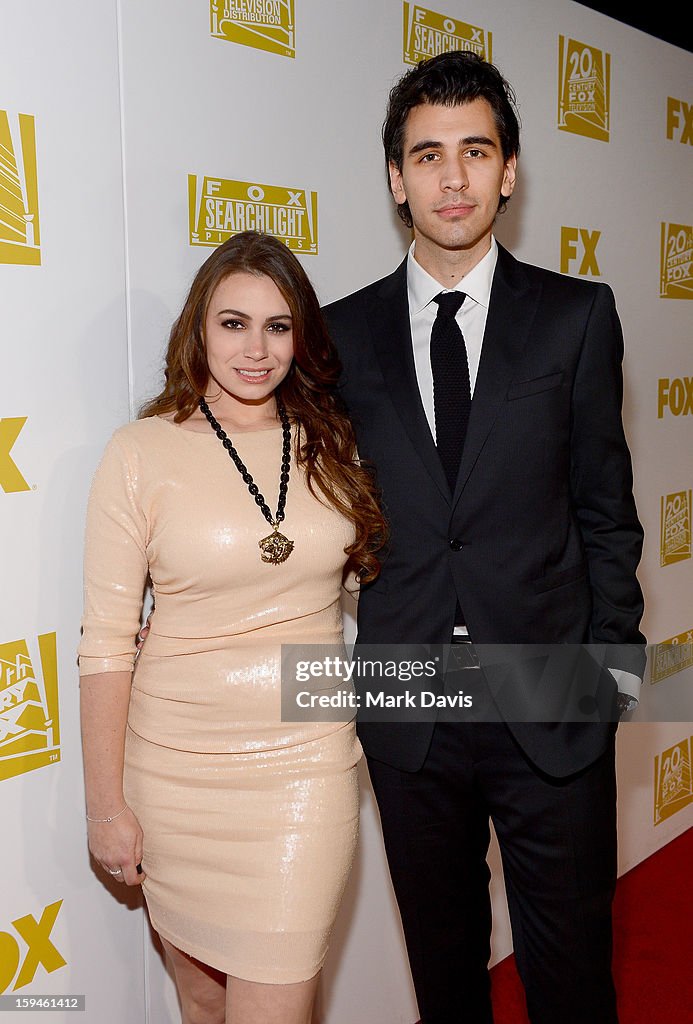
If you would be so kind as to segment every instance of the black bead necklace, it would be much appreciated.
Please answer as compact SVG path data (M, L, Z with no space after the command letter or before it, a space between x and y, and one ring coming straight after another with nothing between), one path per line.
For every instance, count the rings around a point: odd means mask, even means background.
M277 398L277 410L282 426L283 440L280 482L277 511L274 517L252 476L241 459L231 440L213 415L202 396L199 401L199 408L205 416L239 472L264 517L273 528L273 533L259 541L262 561L272 564L280 564L288 558L294 547L294 542L279 532L278 527L285 517L285 507L288 490L291 456L291 428L289 418L282 402Z

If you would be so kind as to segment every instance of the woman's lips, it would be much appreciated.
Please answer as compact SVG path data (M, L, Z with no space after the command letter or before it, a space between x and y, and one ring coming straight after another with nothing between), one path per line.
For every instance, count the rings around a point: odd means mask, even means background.
M245 381L253 383L259 383L265 381L271 372L271 369L254 370L242 368L235 368L238 375Z

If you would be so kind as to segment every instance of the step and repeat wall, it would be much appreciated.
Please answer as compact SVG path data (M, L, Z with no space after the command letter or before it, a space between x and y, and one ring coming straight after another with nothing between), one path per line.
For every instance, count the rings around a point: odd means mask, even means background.
M398 0L64 0L60 5L4 0L0 36L0 553L0 788L3 834L0 886L0 993L31 1021L44 1019L28 1008L39 995L86 997L85 1021L179 1024L178 1005L138 896L96 873L87 852L79 737L76 650L79 637L83 516L91 476L111 433L159 388L165 340L195 271L217 244L246 227L272 232L297 253L325 303L393 270L409 244L387 192L379 132L389 88L407 66L446 49L471 49L494 61L516 89L523 128L518 189L496 228L499 239L522 259L613 287L625 332L626 426L634 457L636 499L647 536L640 574L646 597L645 631L652 646L641 708L618 733L620 871L628 870L693 824L693 715L689 709L693 667L693 567L691 539L693 472L693 189L693 56L568 0L442 0L434 9ZM319 994L323 1024L409 1024L418 1018L372 797L364 768L362 841ZM491 849L495 961L512 950L496 846ZM354 636L353 606L345 606L348 637ZM52 1019L73 1020L64 1004Z

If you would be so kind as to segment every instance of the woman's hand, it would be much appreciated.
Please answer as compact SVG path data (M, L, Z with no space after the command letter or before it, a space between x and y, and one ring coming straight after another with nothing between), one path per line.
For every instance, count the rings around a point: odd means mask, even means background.
M124 813L114 818L109 822L88 822L88 835L89 849L94 857L115 880L130 885L139 885L146 877L141 868L143 845L143 832L135 815L131 809L127 808Z

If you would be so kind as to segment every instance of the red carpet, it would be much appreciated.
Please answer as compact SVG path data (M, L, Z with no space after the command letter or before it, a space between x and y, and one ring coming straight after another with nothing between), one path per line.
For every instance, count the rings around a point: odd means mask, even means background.
M614 973L618 995L620 1024L688 1024L693 1021L693 827L623 876L618 883L614 907ZM523 992L515 967L514 958L510 956L495 966L491 973L495 1024L528 1024Z

